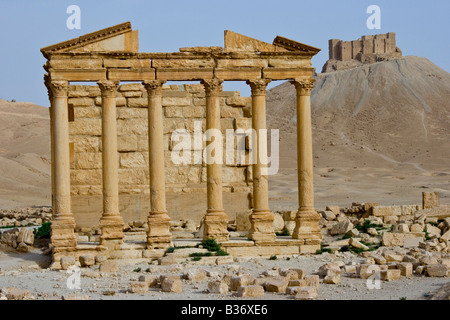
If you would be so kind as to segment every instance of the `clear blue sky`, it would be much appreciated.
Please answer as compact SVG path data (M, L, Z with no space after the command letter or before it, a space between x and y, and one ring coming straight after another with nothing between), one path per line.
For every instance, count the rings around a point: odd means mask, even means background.
M311 0L307 1L299 0L158 0L87 1L83 0L16 0L12 1L2 0L0 4L0 56L2 63L0 78L0 99L34 102L45 107L49 105L43 80L45 60L40 52L40 48L123 22L131 21L133 29L139 29L140 52L176 52L180 47L193 46L223 46L223 31L227 29L270 43L278 35L321 48L321 52L313 59L313 65L319 73L328 56L328 39L335 38L346 40L358 39L361 35L393 32L397 33L397 44L402 50L404 55L413 55L426 57L445 70L450 71L450 0L431 0L427 1L409 0L386 1L382 0ZM69 30L65 24L69 16L66 12L68 5L78 5L81 9L81 30ZM374 4L381 8L381 30L369 30L365 24L369 16L366 12L367 7ZM224 88L241 90L243 95L249 95L246 84L237 86L228 84Z

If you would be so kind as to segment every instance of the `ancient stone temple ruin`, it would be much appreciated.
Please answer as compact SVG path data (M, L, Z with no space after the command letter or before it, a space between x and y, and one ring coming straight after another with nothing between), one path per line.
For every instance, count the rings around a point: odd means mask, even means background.
M52 183L52 239L54 268L58 267L61 257L90 254L108 259L126 259L133 252L133 258L154 259L162 256L166 248L172 246L172 235L169 228L171 219L191 217L203 221L203 239L215 239L221 243L224 250L234 256L245 255L295 254L314 252L320 248L319 216L314 209L312 143L310 95L313 86L311 58L321 50L277 35L271 44L226 30L224 47L189 47L173 53L138 53L138 34L128 22L40 49L47 61L45 79L51 105ZM224 133L226 129L253 129L257 132L266 129L265 93L267 85L274 80L289 80L297 89L298 181L299 207L295 218L296 224L292 238L277 239L273 226L273 216L269 207L267 165L263 158L268 155L265 139L254 139L250 147L246 146L246 152L252 152L255 160L252 164L218 163L210 160L211 154L199 162L176 164L171 156L176 146L171 139L176 130L184 130L189 133L214 129ZM227 224L232 215L251 208L249 239L230 239ZM127 243L124 239L123 224L136 219L146 220L148 224L146 243ZM98 225L101 231L99 242L78 243L74 231L77 227ZM244 81L251 87L251 98L240 97L237 92L223 92L223 81ZM213 141L207 138L205 142L190 147L194 152L209 146ZM168 81L190 82L183 85L169 85ZM76 85L77 82L93 82L93 85Z

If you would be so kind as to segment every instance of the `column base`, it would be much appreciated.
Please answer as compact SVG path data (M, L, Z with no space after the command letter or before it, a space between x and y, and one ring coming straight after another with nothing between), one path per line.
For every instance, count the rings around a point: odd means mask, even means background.
M211 239L215 239L217 241L222 242L229 241L229 233L227 229L228 225L228 216L222 211L208 210L208 211L204 218L204 229L203 240Z
M51 243L54 247L53 252L70 251L75 250L77 243L74 231L75 227L75 223L73 219L61 220L56 219L52 221L51 228Z
M292 237L295 239L309 239L322 240L322 235L320 229L319 223L320 219L320 215L316 211L312 210L303 211L299 210L295 219L296 223Z
M170 231L170 218L166 211L154 211L149 213L148 222L147 245L148 249L164 249L172 246L172 235Z
M274 218L273 214L267 210L261 211L253 210L249 218L251 225L251 229L250 227L248 238L256 242L276 241L276 236L274 230L273 224Z
M116 244L122 244L124 236L123 230L124 224L123 219L119 216L117 217L116 216L112 217L100 218L100 226L102 233L100 237L100 244L105 245L109 242Z

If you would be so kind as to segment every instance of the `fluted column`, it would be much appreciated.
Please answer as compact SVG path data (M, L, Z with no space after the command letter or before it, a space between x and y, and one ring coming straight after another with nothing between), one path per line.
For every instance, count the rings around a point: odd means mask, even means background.
M163 135L162 93L162 86L166 81L154 80L143 82L148 94L148 132L149 154L150 195L150 210L148 218L148 226L147 243L149 248L165 248L171 246L172 238L170 230L170 218L167 213L166 206L165 175Z
M247 83L251 86L252 100L252 127L254 131L254 135L252 143L254 147L252 152L254 152L252 165L253 177L253 209L250 218L251 227L249 231L249 238L255 241L275 241L276 237L273 225L274 217L269 208L268 183L268 179L267 172L263 172L267 165L267 160L266 117L266 87L272 80L264 79L248 80Z
M49 95L52 100L51 104L52 112L51 120L52 122L51 126L53 141L52 159L53 173L52 181L53 185L53 212L51 229L51 242L54 247L53 252L55 260L55 254L68 251L75 251L76 247L76 240L74 232L75 222L71 209L70 180L70 161L69 138L68 105L68 81L48 81Z
M207 212L204 218L204 233L203 238L208 239L213 238L221 242L229 240L229 234L227 230L228 221L228 217L225 213L223 207L222 182L222 163L218 163L212 159L210 152L206 152L207 176ZM213 141L212 136L221 134L220 111L220 94L222 90L222 84L223 80L214 79L212 80L203 80L202 83L205 87L206 99L206 149L213 143L218 147L213 152L223 154L222 145L219 150L218 143Z
M312 141L311 110L311 105L310 98L314 80L310 79L302 79L291 82L295 85L297 96L297 154L298 176L298 191L299 207L296 219L296 226L293 234L293 238L300 239L322 239L319 224L320 217L314 208L313 164Z
M103 245L110 244L121 244L123 241L123 229L124 223L119 211L119 192L118 169L117 129L116 118L116 94L119 82L117 81L103 80L98 82L101 91L102 101L102 168L103 190L103 213L100 222L102 233L100 238Z

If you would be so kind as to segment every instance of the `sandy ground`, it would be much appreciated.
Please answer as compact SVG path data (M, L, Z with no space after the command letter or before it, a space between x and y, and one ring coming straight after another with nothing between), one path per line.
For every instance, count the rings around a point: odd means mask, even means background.
M208 277L203 281L189 282L183 279L183 293L162 293L159 288L151 288L147 294L136 294L128 293L130 281L138 279L140 275L181 275L191 268L199 268L211 273L215 272L219 275L243 273L257 277L265 271L275 268L283 269L296 268L304 268L308 274L315 274L321 265L326 263L340 260L348 264L352 262L361 263L365 260L350 253L329 254L286 257L280 257L276 260L272 260L260 258L246 259L239 259L236 263L225 265L203 265L202 261L181 263L177 265L162 266L145 263L120 267L120 272L107 274L95 279L85 276L88 272L81 268L81 276L80 289L69 290L67 286L68 280L72 273L65 271L53 271L39 268L49 262L49 257L36 253L21 254L0 252L0 287L13 286L29 290L36 299L60 299L66 295L87 295L94 300L100 299L105 300L113 299L128 300L144 299L183 300L189 299L196 300L242 300L231 293L225 295L206 293L207 283L216 277ZM319 300L424 300L450 281L446 278L429 278L414 276L410 279L404 277L400 280L392 282L381 281L381 289L369 289L366 280L343 275L340 284L334 285L321 283L319 290ZM293 296L283 294L266 292L263 296L256 298L246 298L252 300L293 300ZM108 290L112 290L117 293L113 296L106 296L101 293ZM135 272L136 268L141 268L141 272ZM145 272L148 268L152 272Z

